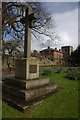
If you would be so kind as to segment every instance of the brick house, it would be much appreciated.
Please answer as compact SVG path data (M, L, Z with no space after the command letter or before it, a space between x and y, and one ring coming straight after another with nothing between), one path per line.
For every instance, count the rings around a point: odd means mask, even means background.
M61 62L62 62L63 58L63 54L60 49L58 51L56 47L55 49L49 47L48 45L48 48L40 51L40 55L44 58L47 58L54 61Z

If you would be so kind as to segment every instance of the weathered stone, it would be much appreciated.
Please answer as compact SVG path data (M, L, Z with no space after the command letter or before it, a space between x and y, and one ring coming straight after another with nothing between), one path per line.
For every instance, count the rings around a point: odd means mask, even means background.
M5 92L9 94L14 96L15 97L22 99L26 101L31 101L36 99L37 98L42 97L40 96L45 96L45 95L55 91L58 89L58 85L56 84L49 84L42 86L41 86L37 88L26 90L22 90L16 87L12 88L12 87L7 85L7 88L5 84L3 84L3 92Z
M37 71L37 65L29 65L29 73L36 73Z
M58 88L57 84L49 84L49 79L39 79L39 60L35 58L31 58L31 30L30 25L32 21L32 20L36 18L34 14L32 14L32 12L30 8L27 8L25 12L25 20L24 18L25 25L25 32L24 49L24 58L18 59L15 60L15 78L5 78L4 82L3 83L3 89L2 89L5 96L4 98L9 101L10 101L9 97L10 99L11 97L11 102L22 109L22 105L24 108L24 104L25 102L29 103L29 101L35 100L40 98L41 96L42 98L48 94L49 94L57 90ZM18 100L26 101L22 104L21 101L18 106ZM15 100L16 98L17 102L13 103L14 98ZM6 97L6 94L8 94L8 97Z
M25 34L24 47L24 57L26 58L30 58L31 56L31 28L30 27L33 20L36 19L36 14L31 12L33 11L32 10L29 6L25 11L25 18L21 18L25 20L21 20L24 21L25 25Z
M23 58L21 59L16 59L15 62L15 78L17 78L27 80L38 78L39 78L39 63L38 59L34 58ZM36 71L32 73L30 70L30 65L34 65L33 66L35 65L36 67Z
M36 15L32 13L32 9L31 8L27 8L25 11L25 18L22 18L21 21L24 21L25 25L25 33L24 48L24 58L20 59L16 59L15 62L15 76L16 78L28 80L31 79L39 78L39 60L35 58L31 58L31 28L29 26L34 19L36 19Z
M44 79L46 78L39 79L27 80L21 80L15 78L15 77L11 77L9 78L5 78L4 83L11 86L16 87L18 87L22 89L29 89L42 86L48 84L49 83L49 79L48 78Z

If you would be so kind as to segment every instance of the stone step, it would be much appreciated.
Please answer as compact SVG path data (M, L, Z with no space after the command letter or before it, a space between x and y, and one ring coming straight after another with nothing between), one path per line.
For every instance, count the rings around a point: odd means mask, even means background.
M8 104L9 105L19 110L20 111L27 113L26 112L27 108L37 105L43 102L44 99L51 96L52 95L53 95L58 92L61 91L61 88L58 88L58 89L50 93L46 94L44 95L46 96L41 96L37 98L36 99L31 101L27 101L27 102L23 100L13 96L14 95L11 95L7 93L3 92L2 97L3 101L7 102Z
M3 82L3 87L2 88L3 92L5 92L9 94L14 96L15 97L22 99L26 101L31 101L42 96L46 96L45 95L55 91L58 89L58 85L56 84L49 84L42 86L32 89L27 90L23 89L25 90L21 90L21 89L17 87L13 87L5 84Z
M27 111L25 110L29 107L35 106L36 105L42 102L43 100L42 99L38 99L35 101L27 102L21 99L19 99L7 93L4 93L4 91L2 97L3 101L7 102L8 104L9 105L15 108L20 111L25 112Z
M10 85L11 86L15 86L21 88L28 89L32 88L37 87L48 84L49 83L49 79L47 78L36 79L30 80L21 80L17 79L14 77L11 77L3 79L4 83Z

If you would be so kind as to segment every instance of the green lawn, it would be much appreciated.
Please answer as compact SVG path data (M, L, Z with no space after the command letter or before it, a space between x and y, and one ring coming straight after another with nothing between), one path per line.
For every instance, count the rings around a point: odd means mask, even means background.
M2 105L2 118L26 118L27 116L27 115L23 113L18 111L18 110L15 109L10 106L6 105L8 104L3 102Z
M78 80L69 80L64 77L65 73L66 75L65 71L60 72L62 73L55 73L53 72L52 74L44 76L42 77L49 77L51 83L52 82L57 82L59 86L60 87L64 88L63 90L57 93L46 99L40 104L34 108L31 112L29 116L31 118L77 118L78 116ZM4 118L8 117L9 118L19 118L17 117L21 118L26 117L28 116L14 109L3 102L3 116Z

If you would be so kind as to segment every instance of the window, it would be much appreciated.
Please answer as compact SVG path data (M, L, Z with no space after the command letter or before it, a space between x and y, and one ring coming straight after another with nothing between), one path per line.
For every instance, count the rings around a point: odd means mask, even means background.
M67 51L67 49L65 49L65 54Z

